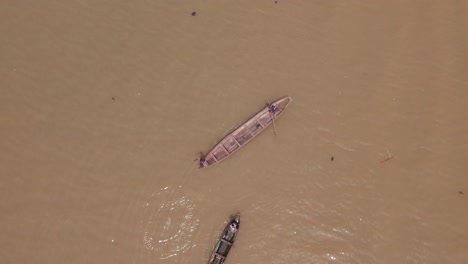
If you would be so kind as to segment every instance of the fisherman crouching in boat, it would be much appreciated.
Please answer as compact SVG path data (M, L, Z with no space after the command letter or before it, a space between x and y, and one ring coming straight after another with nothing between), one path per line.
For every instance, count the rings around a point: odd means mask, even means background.
M205 157L204 159L203 157L199 159L199 167L202 168L208 165L208 164L205 159Z
M269 106L269 112L274 113L277 111L277 107L273 104Z
M229 227L226 234L224 235L224 239L229 240L231 240L233 236L237 233L239 226L239 225L234 219L229 226Z
M230 231L234 232L237 231L238 227L235 221L233 221L230 225Z

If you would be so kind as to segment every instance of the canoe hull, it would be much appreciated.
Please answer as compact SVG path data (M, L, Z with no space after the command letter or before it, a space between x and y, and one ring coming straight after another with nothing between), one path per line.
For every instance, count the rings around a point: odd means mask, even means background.
M271 125L272 125L277 118L282 115L287 106L292 102L292 97L286 96L275 101L261 110L225 137L212 148L204 157L200 159L200 168L205 168L216 164L224 160L235 153ZM270 111L273 105L275 107L274 111Z
M240 225L240 214L235 215L237 216L232 217L230 222L226 226L213 251L208 264L222 264L224 263L229 252L232 247L234 242L237 237L237 235Z

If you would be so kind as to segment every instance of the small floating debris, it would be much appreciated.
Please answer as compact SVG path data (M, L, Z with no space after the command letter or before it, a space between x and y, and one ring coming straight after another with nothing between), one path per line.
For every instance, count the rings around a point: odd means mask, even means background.
M113 98L112 96L112 100L115 100L114 96Z
M459 194L462 195L465 193L463 191L459 191Z
M196 16L197 13L196 12L192 12L191 14L192 16Z
M332 155L331 160L332 161L334 161L334 157Z
M387 162L388 161L394 158L387 149L388 157L388 158L380 162L381 163Z

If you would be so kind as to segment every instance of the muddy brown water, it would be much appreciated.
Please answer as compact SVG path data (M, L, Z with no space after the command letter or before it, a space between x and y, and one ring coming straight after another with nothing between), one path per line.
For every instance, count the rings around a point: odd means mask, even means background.
M10 1L0 4L0 154L0 263L206 263L217 238L232 213L241 212L240 234L226 263L468 263L468 121L468 33L468 1L277 1L99 1ZM193 161L199 151L208 151L218 140L269 102L285 95L293 96L294 101L276 123L277 135L268 130L226 161L205 170L197 170Z

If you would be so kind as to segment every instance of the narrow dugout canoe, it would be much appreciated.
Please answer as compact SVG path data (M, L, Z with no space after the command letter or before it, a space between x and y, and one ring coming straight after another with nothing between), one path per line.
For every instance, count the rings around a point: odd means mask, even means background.
M240 214L235 215L229 223L225 228L222 234L215 247L208 263L209 264L223 264L237 236L240 225Z
M232 132L225 137L217 144L203 157L199 158L199 167L202 168L208 167L218 163L227 158L239 150L273 123L273 120L278 118L284 111L288 105L292 102L292 97L286 96L275 101L261 110Z

